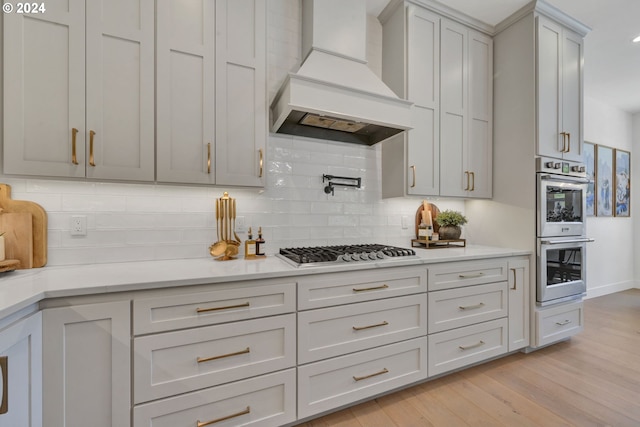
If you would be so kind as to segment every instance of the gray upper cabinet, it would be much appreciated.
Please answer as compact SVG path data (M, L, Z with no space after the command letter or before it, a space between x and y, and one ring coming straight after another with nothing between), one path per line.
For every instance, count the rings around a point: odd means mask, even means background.
M157 180L163 182L253 186L264 186L264 158L267 132L266 91L266 7L264 2L255 0L229 1L199 0L192 8L186 8L172 2L157 2Z
M411 130L382 143L382 197L398 197L410 195L490 198L492 194L492 121L493 100L492 85L493 43L491 38L462 24L445 18L433 11L406 2L397 4L395 9L382 13L383 31L383 80L400 96L414 102Z
M154 0L125 0L93 1L69 0L67 5L57 2L47 3L45 14L4 14L4 139L4 174L154 181Z

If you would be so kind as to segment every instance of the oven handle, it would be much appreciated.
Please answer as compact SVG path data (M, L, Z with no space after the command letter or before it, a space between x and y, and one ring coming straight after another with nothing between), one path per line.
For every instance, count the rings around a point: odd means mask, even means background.
M552 245L560 244L573 243L584 243L593 242L596 240L593 238L583 238L579 239L575 239L555 240L541 240L541 244Z
M566 176L558 177L550 175L542 175L539 177L543 180L558 182L565 182L572 183L587 184L590 182L589 179L585 178L576 177L570 176Z

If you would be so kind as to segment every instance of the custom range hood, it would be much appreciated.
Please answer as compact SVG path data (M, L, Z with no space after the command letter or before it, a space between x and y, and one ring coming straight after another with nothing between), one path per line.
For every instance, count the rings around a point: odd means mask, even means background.
M304 61L297 73L291 73L273 101L271 108L271 123L273 132L330 140L372 145L411 128L410 110L413 103L399 98L368 68L366 58L366 27L367 21L365 0L302 0L302 48Z

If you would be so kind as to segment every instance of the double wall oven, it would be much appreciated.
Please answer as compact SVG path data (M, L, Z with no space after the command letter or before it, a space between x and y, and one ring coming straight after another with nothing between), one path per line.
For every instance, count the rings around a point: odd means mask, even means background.
M537 304L543 306L565 301L582 298L586 291L586 244L594 240L586 237L586 196L587 180L584 165L578 163L542 158L537 158Z

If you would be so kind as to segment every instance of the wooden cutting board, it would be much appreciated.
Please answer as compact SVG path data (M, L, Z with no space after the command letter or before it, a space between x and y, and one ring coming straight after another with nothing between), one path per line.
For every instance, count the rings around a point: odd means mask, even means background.
M45 210L37 203L26 201L11 200L11 187L6 184L0 184L0 207L4 213L27 213L31 215L32 238L32 248L33 256L32 267L36 268L45 266L47 262L47 215ZM25 268L23 264L20 268Z
M33 242L32 215L26 212L18 213L5 213L0 211L0 232L4 232L5 260L18 260L20 263L19 269L27 269L33 267Z

